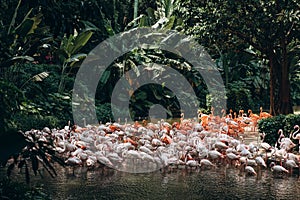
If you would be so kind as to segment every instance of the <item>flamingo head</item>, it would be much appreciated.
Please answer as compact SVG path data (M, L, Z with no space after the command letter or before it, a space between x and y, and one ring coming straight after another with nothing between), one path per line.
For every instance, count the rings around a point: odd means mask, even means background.
M274 168L275 164L274 162L271 162L269 166L271 169L272 172L273 170L273 166Z
M283 132L282 128L281 130L280 128L278 131L278 134L282 134Z

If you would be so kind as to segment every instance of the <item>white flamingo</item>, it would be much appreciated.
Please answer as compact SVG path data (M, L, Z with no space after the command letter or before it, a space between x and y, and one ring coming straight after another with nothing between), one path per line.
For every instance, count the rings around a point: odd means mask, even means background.
M73 165L82 165L83 164L81 159L79 157L75 156L73 157L69 157L65 162L66 164Z
M283 130L281 129L279 129L278 134L279 134L279 138L278 138L277 142L280 146L281 149L286 149L284 150L289 151L296 146L291 140L290 138L285 137L284 133L283 135Z
M94 167L97 161L97 157L95 156L88 156L87 160L86 161L87 167Z
M265 142L264 143L265 137L265 133L263 133L262 136L262 140L260 144L260 146L265 152L265 162L266 162L268 158L267 153L269 151L273 148L272 147L269 143Z
M271 171L274 173L289 173L289 171L285 168L280 165L275 165L275 163L273 162L271 162L270 167L271 167Z
M295 125L294 128L295 129L297 130L294 132L293 131L292 137L294 140L298 140L298 146L299 150L298 150L300 154L300 135L299 131L300 129L299 125Z
M289 168L299 167L294 160L287 160L285 163L286 167Z
M264 160L261 156L257 156L255 159L256 163L260 166L264 166L262 167L267 168L266 164Z
M112 167L113 165L111 161L106 157L102 155L98 155L100 154L96 155L97 161L109 167Z
M146 153L141 151L140 153L139 151L140 156L143 161L151 162L155 162L154 158L152 158L154 157Z
M224 158L224 154L223 156L219 151L215 150L212 150L208 151L208 157L212 159L212 160L216 160L222 158Z
M196 167L194 168L197 168L199 165L199 163L195 160L189 160L186 162L186 166L188 166L192 168Z
M245 173L246 171L247 175L257 175L257 174L254 169L254 168L250 166L246 166L245 169Z
M200 167L216 167L216 165L215 165L210 161L207 159L201 159L200 163Z
M228 159L231 165L233 161L234 163L235 161L235 165L237 160L238 161L240 157L240 155L237 155L231 152L229 153L227 153L226 156Z
M278 150L276 147L271 154L272 157L273 155L280 160L280 165L282 165L282 161L287 159L287 154L288 156L286 149L283 149L285 148Z
M246 166L257 166L257 164L255 160L253 159L246 158Z
M289 169L291 174L292 174L293 168L298 168L299 167L294 160L287 160L285 163L286 168Z

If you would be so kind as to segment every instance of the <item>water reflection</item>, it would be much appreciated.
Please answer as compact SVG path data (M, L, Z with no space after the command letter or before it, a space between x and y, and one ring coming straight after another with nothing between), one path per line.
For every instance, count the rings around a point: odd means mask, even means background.
M58 166L58 177L54 178L49 177L46 173L43 179L38 176L33 178L32 182L44 184L51 195L52 199L297 199L300 195L300 188L298 176L275 176L268 170L264 170L256 176L246 176L235 168L218 168L210 170L199 170L181 169L164 172L158 171L152 173L138 174L133 174L117 171L111 169L103 168L88 170L85 168L76 168L73 175L73 168L62 168Z

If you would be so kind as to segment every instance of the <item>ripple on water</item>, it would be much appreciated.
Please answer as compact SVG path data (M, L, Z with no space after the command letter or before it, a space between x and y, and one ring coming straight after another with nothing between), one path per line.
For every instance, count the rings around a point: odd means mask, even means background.
M300 195L300 189L299 178L294 176L290 177L286 176L279 177L274 175L268 170L264 170L256 176L246 176L235 168L220 168L208 170L187 170L183 169L170 172L157 172L142 174L131 174L108 169L100 169L88 170L79 168L75 169L75 177L72 170L73 169L57 167L58 176L54 179L50 177L45 173L45 177L42 180L39 176L33 177L32 182L37 183L42 183L53 199L297 199ZM17 177L22 176L16 173Z

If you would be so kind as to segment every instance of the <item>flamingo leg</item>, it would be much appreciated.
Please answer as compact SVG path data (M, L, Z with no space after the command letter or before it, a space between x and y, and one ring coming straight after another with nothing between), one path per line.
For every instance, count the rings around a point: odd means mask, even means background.
M265 162L266 164L268 159L267 154L267 150L265 150L266 155L265 156Z

